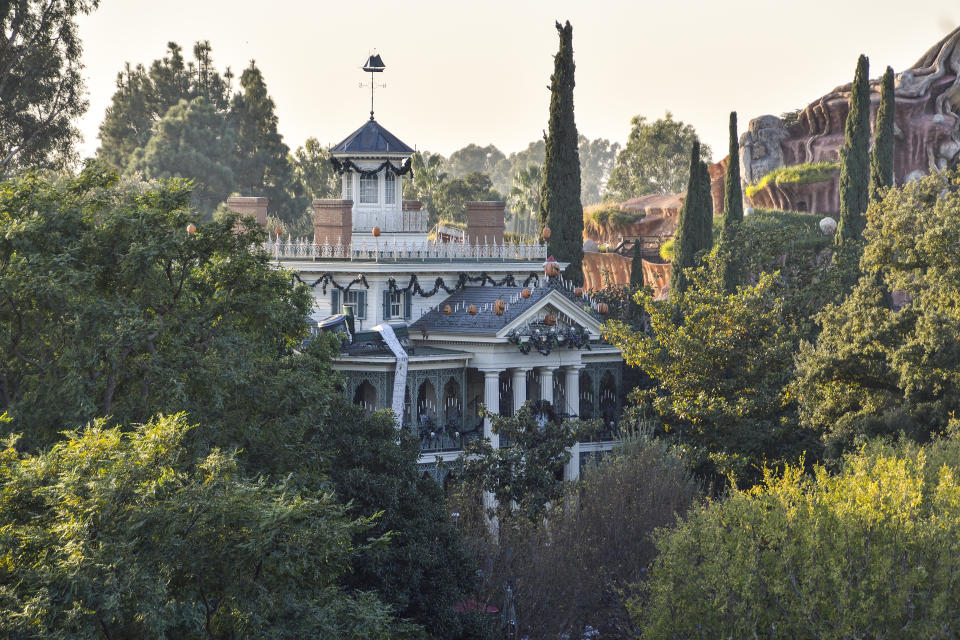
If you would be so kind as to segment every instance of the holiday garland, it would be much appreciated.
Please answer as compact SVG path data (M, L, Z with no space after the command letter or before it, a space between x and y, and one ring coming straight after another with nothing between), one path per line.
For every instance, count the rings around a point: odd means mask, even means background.
M389 291L396 292L410 293L427 298L431 297L441 290L449 295L463 288L468 283L474 284L479 282L483 287L489 284L496 287L504 286L517 287L514 275L510 274L498 281L492 278L484 271L476 277L460 271L456 284L451 287L446 284L442 277L435 278L433 289L427 291L422 288L416 274L412 274L406 287L401 287L397 285L396 279L392 278L388 280ZM531 272L523 282L523 287L528 287L532 281L539 283L539 275Z
M565 339L568 349L581 349L585 347L590 350L589 333L581 327L569 327L565 329L559 329L554 328L544 329L537 327L530 332L528 341L524 342L522 334L515 329L510 331L506 336L508 343L516 345L521 353L527 355L534 347L541 354L545 356L549 355L555 347L559 347L561 339Z
M328 286L332 286L341 292L349 291L355 284L362 284L365 288L370 289L369 285L364 275L359 275L355 278L346 286L342 286L334 280L333 274L329 273L325 273L319 278L312 282L307 282L301 279L298 273L293 273L293 279L312 288L321 285L322 293L326 294Z
M331 162L338 174L341 175L348 170L356 171L362 177L370 177L375 175L385 169L389 169L396 175L401 176L412 172L412 166L409 159L405 160L399 168L392 164L389 160L385 161L376 168L369 170L364 170L349 159L341 161L336 158L331 157Z

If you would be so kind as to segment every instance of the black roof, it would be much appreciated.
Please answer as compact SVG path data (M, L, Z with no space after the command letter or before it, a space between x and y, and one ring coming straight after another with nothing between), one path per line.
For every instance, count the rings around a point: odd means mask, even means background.
M371 119L345 139L330 150L331 153L404 153L413 154L414 150L404 143L374 120Z
M412 334L424 328L429 331L477 334L495 334L512 322L551 292L556 291L581 305L585 303L584 299L577 298L563 287L549 284L532 289L529 299L521 296L522 287L496 286L477 286L465 287L453 293L436 308L428 312L409 326ZM492 306L497 299L502 299L507 304L504 313L498 316L493 313ZM475 315L471 315L465 310L471 305L476 306L479 312ZM443 307L449 304L454 310L449 315L442 313Z

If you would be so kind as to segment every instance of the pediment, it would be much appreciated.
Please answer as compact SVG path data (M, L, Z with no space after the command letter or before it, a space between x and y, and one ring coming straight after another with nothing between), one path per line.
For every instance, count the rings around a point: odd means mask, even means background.
M593 338L599 337L601 332L601 323L585 306L556 291L545 296L520 315L497 332L496 336L501 339L513 331L524 333L532 328L543 327L555 327L559 329L576 328L585 330Z

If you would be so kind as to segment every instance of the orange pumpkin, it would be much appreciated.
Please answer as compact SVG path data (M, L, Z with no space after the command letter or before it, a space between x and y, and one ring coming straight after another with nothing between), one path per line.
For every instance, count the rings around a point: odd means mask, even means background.
M470 305L468 308L468 313L471 315L476 315L477 311L477 307L474 305Z
M521 292L521 296L526 299L530 297L531 295L531 290L528 288L524 288Z
M601 314L607 314L609 310L608 304L603 302L601 302L597 304L597 311Z
M196 232L196 227L193 223L189 223L186 228L187 233L190 235L194 235Z
M447 315L449 315L452 311L452 306L448 304L443 307L442 312Z
M559 268L556 262L546 262L544 268L544 272L547 277L557 277L560 272Z
M381 234L381 230L378 226L374 226L372 229L372 233L373 237L379 237Z
M549 314L545 316L544 317L543 321L545 325L550 326L554 326L556 323L556 318L553 314Z
M574 289L574 295L578 297L583 297L584 293L584 289L582 287L578 287Z
M545 240L549 240L552 234L551 229L547 226L545 226L542 231L542 238Z
M275 235L279 236L282 235L283 231L283 230L280 226L276 227L274 231L275 233Z
M506 305L503 299L499 299L494 302L493 307L493 311L495 315L500 316L504 314Z

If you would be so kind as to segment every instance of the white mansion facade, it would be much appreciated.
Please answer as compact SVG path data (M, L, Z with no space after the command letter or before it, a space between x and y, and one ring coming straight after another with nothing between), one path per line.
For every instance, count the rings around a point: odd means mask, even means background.
M504 241L504 202L474 202L466 204L466 231L429 235L428 216L419 202L402 201L403 183L409 178L412 150L372 118L331 150L334 166L342 177L342 199L314 200L314 236L311 240L271 237L265 248L298 280L311 287L315 299L313 321L319 330L349 330L334 367L345 375L345 394L354 402L372 410L393 408L400 427L415 432L421 443L421 465L428 472L440 461L455 460L467 440L483 436L498 446L498 437L477 413L481 402L492 413L509 414L527 401L548 400L560 414L602 418L609 429L593 441L578 443L564 475L577 478L582 460L592 452L610 448L622 406L622 357L617 349L600 341L601 318L592 299L562 281L563 263L547 262L546 247L536 242ZM231 208L266 220L266 201L261 198L231 198Z

